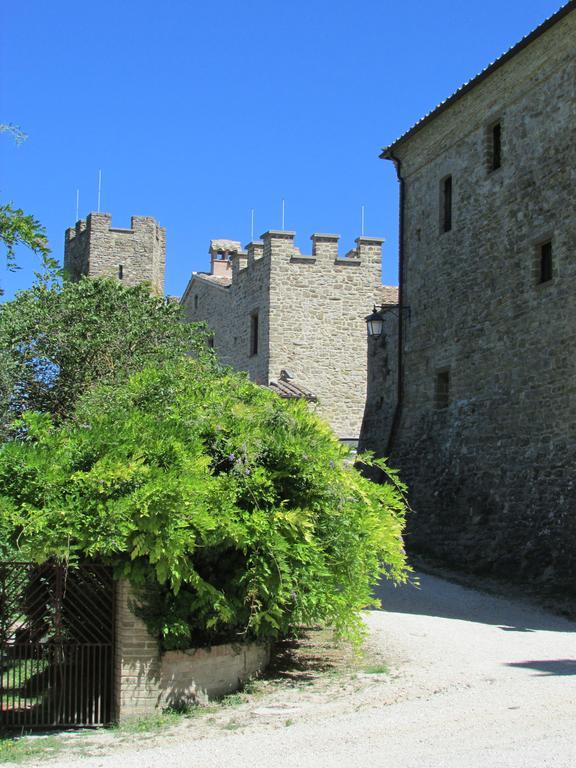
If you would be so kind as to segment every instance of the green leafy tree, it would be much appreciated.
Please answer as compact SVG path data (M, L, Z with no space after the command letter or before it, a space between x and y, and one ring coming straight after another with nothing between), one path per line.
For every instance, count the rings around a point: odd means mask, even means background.
M8 269L12 271L19 268L16 262L15 248L19 245L24 245L43 258L48 257L50 251L44 227L32 216L24 213L23 209L15 208L11 203L0 205L0 240L6 248L6 260Z
M216 367L207 360L188 358L136 372L125 384L94 388L80 400L75 419L57 427L47 414L26 413L20 439L7 442L0 448L0 517L10 528L9 538L19 546L21 555L43 561L51 556L71 562L94 557L114 565L116 572L147 588L146 619L168 649L223 640L278 638L300 625L329 624L348 636L361 637L361 610L373 603L372 588L383 573L400 582L408 577L402 541L405 508L401 484L378 485L368 480L347 460L347 453L327 426L301 402L288 402L246 380L246 376Z
M19 292L14 300L0 305L0 348L3 362L3 373L0 377L0 406L4 404L4 428L10 419L27 410L49 413L61 420L72 415L78 398L92 385L99 382L119 380L150 363L161 364L191 351L208 356L199 327L183 322L180 306L149 295L148 286L128 287L109 279L83 279L78 282L62 282L57 271L49 270L38 279L31 289Z
M24 213L22 209L14 207L11 203L0 205L0 241L5 247L6 262L9 270L14 270L18 268L16 261L16 246L21 245L27 246L35 253L41 256L43 260L48 258L50 251L44 227L33 216ZM19 127L12 124L0 123L0 133L9 133L14 139L17 145L27 140L27 136ZM0 296L3 292L0 288Z

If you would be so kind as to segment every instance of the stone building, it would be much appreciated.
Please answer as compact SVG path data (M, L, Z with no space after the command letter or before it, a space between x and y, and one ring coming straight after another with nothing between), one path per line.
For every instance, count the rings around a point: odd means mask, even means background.
M366 396L367 341L364 318L375 302L396 301L396 289L381 285L381 239L361 237L356 240L356 248L341 257L338 252L338 234L312 234L312 254L303 256L294 245L294 232L268 231L262 237L262 242L251 242L243 252L238 241L213 240L210 247L211 273L193 273L181 301L191 321L205 321L212 331L214 347L223 363L248 372L252 380L263 385L276 384L279 391L288 391L290 381L309 399L318 399L317 411L328 420L341 439L354 441L358 438Z
M90 213L85 220L78 221L74 228L69 228L65 234L64 268L71 280L77 280L83 275L91 277L103 275L117 277L130 287L143 282L150 283L152 292L157 295L164 295L165 247L165 230L151 217L135 216L131 218L131 225L130 229L112 228L111 223L111 215L106 213Z
M472 570L540 581L576 591L576 6L573 0L385 149L380 157L394 162L400 184L400 311L388 321L387 335L370 351L385 374L379 397L373 390L365 424L363 443L391 456L410 486L413 507L408 540L411 547ZM377 412L378 397L385 401Z

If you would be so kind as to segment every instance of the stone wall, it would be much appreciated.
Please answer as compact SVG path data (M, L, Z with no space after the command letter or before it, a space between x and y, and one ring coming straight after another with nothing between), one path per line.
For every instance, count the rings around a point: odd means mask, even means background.
M137 602L132 588L126 580L120 580L117 586L117 613L115 694L117 718L119 722L148 716L165 707L177 707L206 703L209 699L228 694L238 689L241 684L264 670L270 661L270 646L265 644L249 643L234 645L226 644L183 651L173 651L160 654L157 640L150 635L144 621L134 614L133 609Z
M199 321L207 323L212 332L215 348L221 361L225 364L247 372L252 380L261 384L267 384L269 380L269 319L270 273L271 264L270 253L263 254L263 243L255 242L246 246L246 253L240 252L232 258L232 270L228 279L222 279L217 275L194 274L182 298L182 302L186 315L192 322ZM251 316L258 314L258 354L251 354L250 342L251 336Z
M277 248L277 255L273 262L271 285L270 324L270 377L277 377L282 369L287 369L297 382L313 392L318 398L318 412L327 419L340 438L358 439L366 399L367 375L366 367L367 337L365 318L375 303L381 303L381 239L359 237L356 248L347 258L338 254L338 235L312 234L312 253L308 257L290 251L291 240L286 239L283 248L278 246L274 232L271 238L271 248Z
M344 256L338 255L338 235L317 234L312 236L312 253L304 256L294 247L294 232L270 231L262 235L263 243L251 243L246 250L233 256L231 281L215 275L194 274L182 299L190 320L205 320L213 331L215 348L223 362L248 372L253 381L264 384L278 378L282 369L288 370L298 384L313 392L319 399L318 412L327 419L341 438L358 439L366 397L366 357L367 349L365 316L372 310L372 306L396 298L396 291L381 285L381 239L363 237L356 240L356 249ZM258 313L259 337L258 355L250 355L251 318Z
M151 217L131 217L131 229L121 229L111 227L111 214L90 213L85 220L78 221L74 228L66 229L65 238L64 267L71 280L78 280L83 274L89 277L102 276L109 276L121 279L129 287L145 282L149 282L155 295L164 295L165 247L165 230Z
M576 583L576 296L576 211L574 203L576 156L576 12L572 11L408 138L393 145L405 181L404 300L411 310L403 345L405 370L402 420L392 456L410 487L415 513L410 522L408 541L416 548L472 570L545 581L574 591ZM453 181L452 230L441 232L441 181L449 174ZM489 167L491 126L499 120L502 132L502 164L496 171ZM540 244L551 240L553 257L552 280L539 283ZM440 407L435 389L441 374L449 377L448 407Z

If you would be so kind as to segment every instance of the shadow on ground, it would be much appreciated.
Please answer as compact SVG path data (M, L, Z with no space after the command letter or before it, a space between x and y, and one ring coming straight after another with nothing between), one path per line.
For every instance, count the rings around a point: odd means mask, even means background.
M497 596L466 587L428 574L418 573L419 585L409 584L396 587L389 581L383 580L376 590L376 597L381 600L383 610L387 612L431 616L494 625L507 632L531 632L535 631L576 632L576 622L549 613L537 607L525 604L521 601Z
M296 639L288 639L278 642L274 646L271 662L264 676L268 679L292 683L296 685L311 683L321 675L328 673L337 673L349 667L353 656L353 652L349 645L337 643L331 630L309 629Z
M539 671L541 676L567 676L576 675L576 660L572 659L559 659L557 660L535 660L529 661L508 663L507 666L512 667L532 669Z

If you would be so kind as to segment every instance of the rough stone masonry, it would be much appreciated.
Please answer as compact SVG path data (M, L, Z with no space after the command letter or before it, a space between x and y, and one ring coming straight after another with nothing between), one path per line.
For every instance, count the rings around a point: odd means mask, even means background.
M298 383L297 390L315 402L314 406L330 423L340 438L354 441L358 439L366 397L366 329L364 318L376 304L397 302L397 288L381 285L381 238L359 237L355 247L344 256L338 254L338 234L313 234L311 255L303 255L294 247L294 232L270 231L243 251L239 242L230 240L211 240L211 273L193 273L181 301L190 321L205 321L212 331L215 350L224 363L248 372L252 380L265 386L286 376ZM108 276L121 280L129 287L146 281L156 295L163 295L165 260L165 230L151 217L133 216L130 229L113 228L110 214L92 213L66 231L64 265L69 278Z
M330 424L341 439L357 440L365 406L367 379L367 349L365 316L370 313L373 304L396 303L397 290L381 284L381 238L357 237L356 248L341 257L338 251L339 235L312 234L312 254L304 256L294 245L294 232L270 231L262 235L263 242L251 242L243 252L238 241L211 241L211 274L194 273L182 298L189 320L205 321L213 332L214 347L223 363L248 372L252 380L267 386L285 370L298 384L318 397L318 411Z
M86 219L78 221L74 228L69 228L65 234L64 268L70 279L77 280L82 274L89 277L100 276L109 276L122 280L127 286L134 286L144 282L149 283L154 294L164 295L165 249L165 231L152 217L132 216L130 229L113 228L110 213L90 213Z
M388 377L381 388L387 410L395 419L367 419L364 442L391 456L410 488L414 511L409 524L408 546L470 570L546 583L576 593L576 23L576 2L571 2L382 153L396 164L402 190L401 275L400 398ZM381 348L391 378L396 379L399 366L389 367L397 337Z

